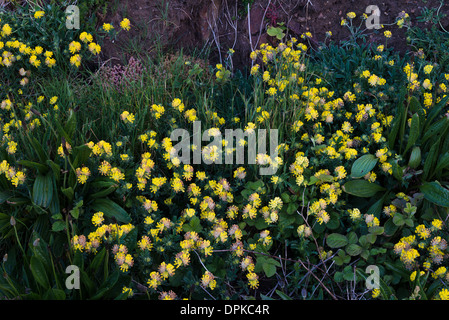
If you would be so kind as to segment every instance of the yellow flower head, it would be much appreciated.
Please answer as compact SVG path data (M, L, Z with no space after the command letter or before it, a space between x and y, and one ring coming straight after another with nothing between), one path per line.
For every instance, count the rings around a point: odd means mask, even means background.
M120 27L124 30L129 31L130 29L130 20L128 18L124 18L120 23Z
M36 11L34 14L34 18L37 19L39 19L43 17L45 13L44 11Z

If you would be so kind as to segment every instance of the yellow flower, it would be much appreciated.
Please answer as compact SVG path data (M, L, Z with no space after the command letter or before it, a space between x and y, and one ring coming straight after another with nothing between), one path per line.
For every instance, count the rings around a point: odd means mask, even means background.
M12 32L12 30L10 26L8 25L10 24L4 24L2 28L2 32L4 35L9 36Z
M100 211L95 213L92 218L92 222L95 226L99 226L103 223L104 219L104 215L103 212Z
M347 17L350 19L354 19L356 16L355 12L349 12L348 14L347 12Z
M385 31L384 32L384 36L387 38L391 38L392 34L391 31L387 30Z
M36 11L34 14L34 18L37 19L39 19L43 17L45 13L44 11Z
M77 178L79 183L81 184L85 184L87 180L91 174L90 169L84 166L81 168L77 168L76 171Z
M81 62L81 56L78 54L74 55L70 58L70 63L75 66L78 67L80 66Z
M120 23L120 27L125 30L128 31L130 30L130 20L128 18L124 18Z
M447 289L442 289L439 293L439 298L442 300L449 300L449 290Z
M125 111L120 115L122 116L120 116L122 120L126 123L133 123L135 119L135 118L134 114L127 112L129 111Z
M95 55L97 55L101 50L101 46L93 42L91 42L90 44L89 42L88 48L91 53Z
M81 41L85 43L90 42L88 43L92 42L93 38L94 37L90 34L86 32L82 32L79 37Z
M425 74L430 74L432 72L433 68L433 66L429 64L427 65L423 68Z
M113 29L114 29L113 25L109 23L104 23L103 26L102 25L104 31L108 32Z
M9 141L11 142L8 142L8 145L7 150L8 154L14 154L17 150L17 143L13 141Z
M69 45L69 51L73 54L74 54L80 51L81 49L81 43L77 41L72 41Z

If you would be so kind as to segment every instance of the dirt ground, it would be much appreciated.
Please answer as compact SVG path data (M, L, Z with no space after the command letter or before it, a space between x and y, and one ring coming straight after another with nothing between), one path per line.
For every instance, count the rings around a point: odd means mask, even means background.
M287 28L287 37L292 36L299 37L307 30L313 34L312 42L317 45L324 40L326 31L332 31L332 39L337 42L348 38L350 32L339 24L348 12L353 11L360 17L369 5L377 5L381 13L379 22L394 34L389 42L404 55L409 51L404 34L406 28L400 29L393 23L401 11L407 12L410 16L413 24L427 25L416 20L424 8L432 9L447 16L441 20L441 26L449 30L449 4L440 5L440 0L395 0L391 1L379 0L253 0L249 12L244 4L252 1L232 0L121 0L115 13L100 17L99 24L103 21L118 23L124 17L129 17L133 27L130 32L122 33L114 43L107 40L103 45L103 59L114 61L125 61L131 56L143 53L154 54L158 46L169 52L175 52L182 48L185 52L210 50L211 63L221 62L229 48L234 48L233 64L237 68L248 64L250 52L264 42L272 42L276 40L267 34L267 26L282 22ZM375 42L383 37L382 32L371 32L368 41Z

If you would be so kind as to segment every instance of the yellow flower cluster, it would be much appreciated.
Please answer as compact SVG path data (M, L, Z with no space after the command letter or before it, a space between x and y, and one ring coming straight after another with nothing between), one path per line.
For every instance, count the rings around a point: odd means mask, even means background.
M423 224L420 224L415 227L415 234L401 238L399 242L395 244L394 249L395 253L400 255L400 258L404 263L407 268L416 268L420 266L416 260L419 256L424 256L426 257L422 264L425 270L429 270L433 264L440 265L447 256L444 252L447 248L447 241L438 234L438 231L442 230L443 226L442 220L438 219L434 219L429 227ZM438 268L433 274L434 278L446 275L446 269Z

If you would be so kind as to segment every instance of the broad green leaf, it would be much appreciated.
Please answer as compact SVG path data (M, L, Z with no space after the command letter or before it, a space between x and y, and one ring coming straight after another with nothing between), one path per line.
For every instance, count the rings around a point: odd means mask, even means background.
M53 178L51 174L43 175L40 174L36 176L33 186L33 203L46 209L50 204L53 196Z
M389 218L385 223L384 225L385 233L388 236L390 236L394 235L399 228L398 227L393 221L393 218Z
M12 193L8 191L0 191L0 204L4 203L6 201L13 196L13 193Z
M358 245L353 243L354 244L349 244L345 249L348 255L352 256L356 256L360 254L362 251L362 247Z
M293 300L293 299L281 291L280 290L276 290L276 293L280 296L282 300Z
M341 234L335 233L329 234L326 240L327 245L332 248L339 248L347 245L348 243L349 242L347 237Z
M112 218L118 221L118 222L127 223L131 222L131 218L129 214L120 206L112 200L100 198L93 201L90 206L95 212L99 212L99 211L103 212L106 217Z
M403 215L397 212L396 212L393 217L393 220L392 220L395 225L399 227L405 224L405 219Z
M351 177L355 179L361 178L371 171L375 166L377 164L378 160L374 155L369 154L365 154L357 159L353 164L351 170Z
M379 217L382 211L384 202L387 197L389 193L387 191L383 196L372 205L370 207L366 213L367 215L371 215L371 214L377 217Z
M424 198L433 203L439 206L449 208L449 190L443 187L437 182L426 182L419 187L420 191L424 194Z
M70 138L73 135L76 129L76 113L72 110L70 110L70 114L65 127L64 130Z
M92 151L91 150L87 145L82 145L74 148L73 149L73 153L74 157L73 164L72 164L74 168L76 168L85 163L88 159Z
M49 279L45 270L45 268L41 261L36 257L32 256L30 261L30 265L31 271L35 280L43 287L47 289L50 288L50 284Z
M105 197L110 194L114 192L118 188L118 184L116 184L107 188L92 194L89 197L93 199L96 198L100 198Z
M432 124L434 119L443 109L446 105L449 100L449 95L446 95L446 97L442 98L441 101L431 108L429 113L428 114L425 127L426 128L426 132L430 124ZM449 119L446 118L446 121L449 122Z
M266 262L262 264L262 267L266 276L269 278L275 275L276 273L276 266L274 264L267 262Z
M60 289L52 288L50 288L44 293L43 298L45 300L64 300L66 299L66 295L64 291Z
M426 129L423 133L422 140L421 138L421 143L423 146L425 142L433 137L441 134L442 133L448 128L449 124L449 119L445 118L439 120Z
M47 166L40 163L30 161L26 160L18 160L17 163L26 167L31 168L36 170L41 174L45 175L48 171L49 169Z
M415 113L412 117L411 122L410 131L406 147L403 153L404 156L409 149L409 148L413 146L417 140L419 136L420 132L420 126L419 117L417 113Z
M188 224L187 223L183 224L183 229L185 232L189 232L194 231L198 233L201 232L202 228L199 217L193 216Z
M298 204L293 202L292 202L288 204L287 209L287 214L291 215L292 214L296 212L298 208Z
M440 139L438 139L432 146L429 152L426 157L424 164L422 178L425 182L429 176L429 178L431 177L431 173L434 172L434 165L435 161L438 156L439 145L440 143Z
M42 147L39 141L34 137L33 137L28 140L30 140L30 144L32 145L38 156L41 163L45 163L47 161L48 157L48 156Z
M449 152L447 152L440 156L438 160L435 168L435 172L437 173L442 170L446 168L449 168Z
M369 181L365 180L352 180L345 183L342 188L346 193L356 196L361 197L372 197L378 192L383 191L386 189L385 188L375 183L370 183Z
M64 230L66 227L66 223L63 221L55 221L52 225L52 231L57 232Z
M384 232L384 227L378 226L373 226L368 229L368 231L374 235L382 235Z
M408 165L408 166L414 169L418 167L420 165L421 161L421 151L420 147L416 146L412 149L409 160Z
M103 260L104 262L106 252L106 248L103 248L100 252L96 254L94 259L93 259L92 263L90 263L88 267L91 272L92 270L93 274L96 274L98 272L103 265Z
M393 150L396 140L400 127L402 120L402 113L400 112L398 116L394 117L393 124L388 136L388 148ZM405 107L403 105L399 105L400 110Z

